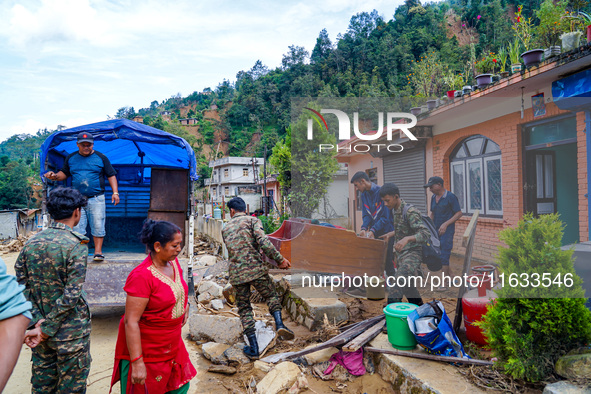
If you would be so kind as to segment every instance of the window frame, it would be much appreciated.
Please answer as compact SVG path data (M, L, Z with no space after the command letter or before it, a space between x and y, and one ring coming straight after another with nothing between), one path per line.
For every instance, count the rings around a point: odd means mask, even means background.
M450 162L450 171L451 187L451 191L455 194L454 190L455 188L455 182L454 175L452 167L454 166L462 166L462 185L464 189L463 198L461 203L463 203L463 207L461 206L462 213L465 213L467 209L467 203L466 178L466 161L459 159L461 160Z
M463 174L462 181L464 189L464 207L462 213L472 215L478 209L472 209L471 204L472 200L470 190L470 185L469 172L471 163L479 163L481 172L480 186L481 194L481 207L479 210L482 216L496 217L503 218L503 202L501 199L501 210L493 210L489 209L489 202L490 196L489 189L488 170L487 165L489 161L500 160L500 171L501 193L502 195L503 186L502 181L503 177L502 164L502 151L499 145L499 150L491 153L485 153L490 142L498 146L494 141L487 137L482 135L474 135L464 139L457 144L452 153L449 160L450 186L452 193L456 186L454 178L454 166L462 166ZM474 139L484 139L479 152L474 154L466 148L466 143ZM455 155L463 148L465 153L471 155L460 158L455 158Z
M500 154L496 156L487 156L482 158L484 163L484 177L486 194L485 199L485 203L486 213L489 215L494 215L503 216L503 210L493 210L489 208L489 204L490 196L488 184L489 183L488 178L488 169L487 162L495 160L499 160L500 171L501 183L501 201L502 199L502 158ZM502 200L501 205L502 207Z

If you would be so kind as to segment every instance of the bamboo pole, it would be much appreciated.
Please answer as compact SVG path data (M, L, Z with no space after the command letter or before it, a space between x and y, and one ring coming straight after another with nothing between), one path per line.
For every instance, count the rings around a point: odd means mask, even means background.
M453 357L434 355L422 353L416 353L405 351L398 350L394 349L385 349L370 347L366 346L364 349L370 352L409 357L437 361L457 363L479 365L488 366L492 366L494 362L483 360L471 359L465 358Z

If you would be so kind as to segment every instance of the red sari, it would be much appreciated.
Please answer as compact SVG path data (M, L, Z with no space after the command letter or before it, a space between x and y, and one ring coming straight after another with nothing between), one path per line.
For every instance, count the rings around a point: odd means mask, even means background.
M153 264L150 254L146 259L129 274L124 289L129 296L145 298L150 299L139 321L143 359L147 370L147 376L145 384L150 394L157 394L175 390L186 384L196 375L196 371L191 362L181 335L183 320L188 301L188 287L182 276L182 270L177 258L172 264L174 273L174 280L161 273ZM120 321L115 353L115 364L110 388L121 378L120 360L131 360L126 341L124 315ZM131 388L132 364L130 364L126 391L130 394ZM136 385L134 392L145 392L144 387Z

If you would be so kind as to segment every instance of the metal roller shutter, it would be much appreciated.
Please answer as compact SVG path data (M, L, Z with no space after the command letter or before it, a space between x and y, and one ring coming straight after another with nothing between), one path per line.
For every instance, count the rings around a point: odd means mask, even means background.
M418 147L413 149L408 150L398 153L394 153L383 157L383 165L384 183L393 182L399 187L402 199L420 209L423 214L427 214L426 193L423 187L426 182L425 178L426 174L425 165L425 154L424 147Z

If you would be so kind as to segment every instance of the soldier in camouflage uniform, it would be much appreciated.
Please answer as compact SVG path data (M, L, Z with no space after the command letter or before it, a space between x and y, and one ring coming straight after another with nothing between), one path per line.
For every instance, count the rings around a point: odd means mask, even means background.
M387 239L393 236L395 239L394 249L396 257L396 277L406 277L419 275L422 258L422 244L430 239L430 233L428 229L424 224L422 220L420 211L413 206L409 207L406 214L406 220L403 216L403 210L406 204L400 197L400 193L398 187L392 183L385 183L380 190L380 196L387 207L392 210L394 228L394 232L389 233L381 237ZM400 302L404 294L409 302L421 306L423 303L420 293L413 284L407 282L405 287L391 287L389 290L388 303Z
M57 188L49 195L47 205L48 212L55 221L50 227L34 236L26 243L15 264L16 275L19 282L25 286L24 294L32 304L33 322L37 322L35 329L27 332L25 341L32 349L32 393L86 393L86 382L90 368L90 313L82 287L85 280L88 252L88 238L71 230L80 220L81 210L86 204L86 199L79 191L69 188Z
M258 218L246 215L246 204L240 197L236 197L227 203L232 218L224 227L222 231L224 242L228 250L230 259L229 274L230 283L236 288L237 292L236 300L244 332L251 346L244 347L244 352L250 359L258 359L259 351L255 333L255 323L250 302L251 284L267 301L270 313L274 316L277 334L287 339L293 339L294 335L292 331L286 328L282 321L281 312L281 303L273 287L272 281L268 273L268 266L263 260L260 250L264 252L268 257L278 263L279 268L290 269L290 262L279 253L265 234L261 222Z

